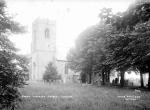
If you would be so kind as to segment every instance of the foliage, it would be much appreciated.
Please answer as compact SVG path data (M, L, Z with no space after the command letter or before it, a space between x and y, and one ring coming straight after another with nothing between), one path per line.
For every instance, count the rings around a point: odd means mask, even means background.
M13 109L16 105L17 107L17 101L20 101L20 95L21 95L18 90L18 87L22 87L25 84L22 76L23 71L18 69L15 64L11 62L13 57L11 56L10 55L10 54L3 51L1 51L0 54L0 66L1 70L0 79L0 95L1 93L0 98L1 96L0 100L1 104L0 106L1 110L3 108L7 108L12 107Z
M1 34L5 34L9 32L12 33L20 33L25 32L25 28L19 24L19 23L14 21L12 17L8 16L8 12L7 14L5 8L6 10L6 4L4 0L1 0L0 3L0 8L1 6L0 11L0 32Z
M54 67L54 66L51 62L47 65L46 70L43 76L43 80L47 82L51 82L61 79L61 77L62 76L58 75L57 69L56 71L56 67Z
M137 1L132 4L129 7L125 12L121 13L114 14L112 13L110 7L109 9L105 8L102 9L100 14L99 15L101 21L98 25L94 26L92 26L79 35L79 36L76 43L75 49L72 49L68 55L68 60L72 61L70 64L72 68L72 69L82 71L82 73L89 74L93 72L93 70L101 70L102 75L101 76L104 81L105 77L104 73L108 73L109 76L109 71L112 69L116 69L120 71L121 80L121 84L123 87L124 83L124 74L127 69L131 67L137 68L142 72L149 72L150 74L150 60L149 56L150 46L150 38L149 40L150 30L150 2L141 2ZM149 78L149 89L150 87L150 76Z
M20 101L20 93L18 90L19 87L23 87L23 86L25 83L23 79L23 77L24 69L18 69L16 65L21 66L21 64L27 65L23 62L21 63L18 57L22 57L16 54L17 49L15 48L13 44L7 37L13 33L17 33L24 32L24 28L17 23L18 22L13 21L11 17L8 17L7 13L5 12L5 8L6 6L4 1L0 1L0 109L8 108L13 109L16 107L17 107L18 101ZM17 64L13 62L15 59L18 60L18 64Z
M117 69L121 71L121 77L124 78L124 73L126 69L132 66L137 67L141 72L141 68L146 68L146 65L148 68L149 59L145 60L144 59L149 53L150 48L149 32L149 17L150 19L149 12L149 7L150 3L144 2L146 3L135 5L137 4L132 5L126 12L122 13L122 16L114 17L110 18L112 19L116 22L111 22L111 25L117 30L112 30L110 37L109 35L108 38L106 47L108 54L107 52L107 57L106 64L110 64L113 68L119 68ZM142 18L141 16L142 14Z
M83 71L80 73L84 74L89 75L89 83L93 82L90 80L92 80L91 78L93 74L93 71L95 71L97 67L103 66L102 65L105 58L105 51L104 47L105 41L105 36L108 32L109 34L109 26L107 25L99 24L90 27L80 34L76 42L76 46L75 48L70 50L67 57L70 62L70 65L72 69L78 71ZM80 76L84 76L86 75L82 75Z

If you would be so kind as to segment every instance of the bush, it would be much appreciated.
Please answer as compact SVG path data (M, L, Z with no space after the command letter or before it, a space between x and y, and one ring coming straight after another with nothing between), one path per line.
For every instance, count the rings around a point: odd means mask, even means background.
M60 80L61 78L60 74L59 76L56 68L51 62L47 65L46 70L43 76L43 80L47 82L53 82L57 80Z
M17 106L21 100L21 95L19 91L18 90L19 87L23 87L23 86L25 83L23 79L23 70L19 70L17 67L16 63L13 63L12 61L14 58L14 54L13 56L9 53L4 51L0 51L0 109L7 108L12 109L12 110L17 107Z

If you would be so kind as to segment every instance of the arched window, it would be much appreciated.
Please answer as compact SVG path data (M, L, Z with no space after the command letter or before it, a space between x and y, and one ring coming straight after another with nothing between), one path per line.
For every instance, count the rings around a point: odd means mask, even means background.
M49 38L50 37L50 33L48 28L46 28L45 31L45 38Z

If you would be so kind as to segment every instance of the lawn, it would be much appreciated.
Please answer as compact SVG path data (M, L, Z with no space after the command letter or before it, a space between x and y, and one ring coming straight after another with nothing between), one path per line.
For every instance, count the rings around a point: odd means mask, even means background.
M127 89L123 89L111 87L97 87L89 85L73 84L46 84L39 82L30 82L29 85L28 85L23 88L19 90L22 94L22 98L23 100L21 104L21 107L16 110L150 110L150 92L142 91Z

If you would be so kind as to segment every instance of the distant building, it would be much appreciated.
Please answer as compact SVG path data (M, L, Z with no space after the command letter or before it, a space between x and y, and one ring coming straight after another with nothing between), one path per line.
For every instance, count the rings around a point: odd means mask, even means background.
M67 81L68 71L69 71L67 65L67 61L63 60L58 60L56 57L57 53L56 42L56 21L47 19L41 19L39 18L35 20L32 25L32 34L31 55L31 72L30 79L33 80L42 80L42 78L46 68L45 67L49 64L47 63L52 62L57 68L58 73L61 75L63 82L65 82ZM72 75L75 73L71 73Z

